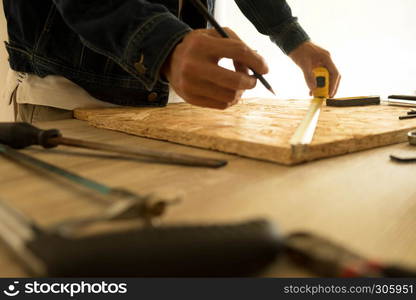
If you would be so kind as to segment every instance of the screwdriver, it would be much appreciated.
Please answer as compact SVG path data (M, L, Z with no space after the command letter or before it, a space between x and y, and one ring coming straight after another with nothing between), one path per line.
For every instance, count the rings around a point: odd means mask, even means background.
M372 260L362 256L326 238L306 232L295 232L288 235L285 239L285 252L291 260L293 262L307 269L320 276L325 277L388 277L392 278L397 277L416 277L416 271L412 269L408 269L399 265L391 265Z
M0 123L0 144L4 144L15 149L22 149L34 145L38 145L47 148L52 148L61 145L104 151L142 158L151 158L159 162L198 167L218 168L227 165L227 160L213 159L164 151L159 151L142 148L137 146L133 149L116 145L99 143L63 137L57 129L42 130L30 124L21 122L15 123Z

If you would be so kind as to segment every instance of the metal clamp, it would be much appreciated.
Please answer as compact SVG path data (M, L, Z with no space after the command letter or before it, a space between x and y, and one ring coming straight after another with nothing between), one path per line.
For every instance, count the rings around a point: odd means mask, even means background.
M408 132L408 140L410 145L416 145L416 130L415 130Z

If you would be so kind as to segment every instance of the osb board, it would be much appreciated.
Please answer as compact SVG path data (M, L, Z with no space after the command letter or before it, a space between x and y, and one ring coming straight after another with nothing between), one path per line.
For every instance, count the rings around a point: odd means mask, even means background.
M324 158L406 141L406 133L410 130L416 128L416 119L398 121L398 116L405 114L408 108L381 105L373 106L341 108L331 107L323 107L313 141L306 151L300 156L294 156L289 141L306 112L309 105L309 100L283 100L251 99L223 111L196 107L185 103L173 104L163 108L117 108L95 109L79 109L75 111L75 117L82 120L87 120L91 125L101 128L110 129L137 135L241 155L247 157L271 161L287 165Z

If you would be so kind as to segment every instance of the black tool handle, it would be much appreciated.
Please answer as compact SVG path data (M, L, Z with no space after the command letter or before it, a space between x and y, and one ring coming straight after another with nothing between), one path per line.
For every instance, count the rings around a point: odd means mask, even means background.
M55 129L47 130L42 130L34 126L27 123L20 122L12 123L6 123L2 122L0 125L0 143L4 144L16 149L21 149L30 146L35 145L39 145L45 148L52 148L58 145L48 142L50 138L60 137L61 135L59 131Z
M387 97L390 99L397 99L408 100L412 100L416 101L416 95L391 95Z
M276 258L281 248L281 243L273 228L268 222L259 220L236 225L200 226L182 226L141 229L80 238L66 238L56 235L45 235L28 244L26 248L46 266L46 274L33 274L39 276L66 277L207 277L216 277L243 276L256 272Z
M392 265L390 266L388 266L383 269L383 274L385 277L402 278L416 278L416 270L404 268L405 267Z

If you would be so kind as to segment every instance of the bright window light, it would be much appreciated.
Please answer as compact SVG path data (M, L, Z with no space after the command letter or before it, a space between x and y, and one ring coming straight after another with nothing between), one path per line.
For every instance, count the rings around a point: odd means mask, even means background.
M416 9L416 1L412 0L310 0L288 0L294 15L298 17L300 23L310 36L313 42L330 51L335 62L342 75L342 81L337 96L341 97L371 95L408 94L416 94L416 20L414 16ZM300 69L272 43L267 37L260 35L247 19L242 14L234 2L230 0L218 0L216 15L222 25L232 28L251 48L255 49L264 56L270 67L270 72L265 78L270 82L280 98L309 98L308 91ZM270 97L269 92L259 83L255 89L246 92L245 97ZM227 62L227 67L231 65Z

